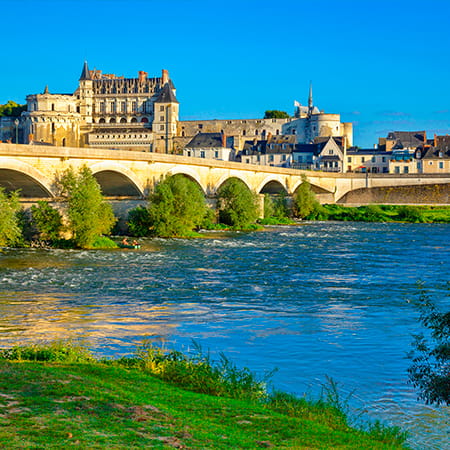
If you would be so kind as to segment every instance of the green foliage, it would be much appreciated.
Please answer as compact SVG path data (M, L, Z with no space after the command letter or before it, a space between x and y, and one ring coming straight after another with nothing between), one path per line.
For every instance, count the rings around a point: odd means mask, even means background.
M127 222L129 234L136 237L144 237L150 235L151 222L149 212L147 208L143 206L138 206L128 212L128 218Z
M320 205L316 198L314 192L312 191L310 183L307 181L305 176L303 175L301 184L296 191L293 200L293 211L295 216L299 218L305 219L309 217L314 211L318 209Z
M207 206L203 193L196 183L182 175L175 175L166 178L157 185L155 191L150 197L150 202L148 211L152 234L162 237L184 237L189 235L195 229L199 229L207 213Z
M95 361L90 351L84 346L71 341L56 341L48 344L35 344L27 346L16 346L9 349L0 350L0 359L15 361L45 361L71 363L81 363Z
M40 239L53 241L58 239L62 230L63 230L62 218L61 214L46 201L38 201L37 205L31 206L32 222L33 226L36 228Z
M288 206L286 193L283 190L283 192L275 196L267 194L264 195L264 218L276 218L280 219L287 218L289 214L289 210Z
M398 219L402 221L414 223L423 223L425 220L423 216L420 208L415 206L401 206L398 210Z
M136 354L140 366L154 375L163 380L194 391L217 396L253 400L260 400L267 397L265 380L258 380L254 374L247 368L239 369L225 355L221 353L218 361L212 360L209 354L204 354L200 345L193 341L194 349L191 356L173 350L168 352L149 343L144 343L137 349Z
M266 110L265 112L264 119L279 118L281 119L288 118L290 117L288 113L284 111L276 110Z
M93 243L91 248L96 249L111 249L118 248L118 246L114 241L109 238L105 236L98 236Z
M20 105L13 101L10 100L5 104L0 105L0 117L3 116L9 116L16 117L20 116L23 111L26 111L27 107L26 105Z
M408 370L410 382L420 391L419 398L423 399L427 404L443 404L450 405L450 311L444 312L439 311L421 283L419 286L419 297L417 302L420 312L420 320L422 324L428 331L428 336L426 337L422 334L414 336L413 351L409 354L412 364Z
M258 217L258 213L257 196L249 190L245 183L240 180L235 178L231 178L224 183L219 189L217 193L219 216L219 221L236 229L245 229L255 222Z
M97 238L101 235L110 233L116 221L111 206L104 201L100 187L89 168L84 165L76 175L72 169L68 169L63 175L60 180L61 194L66 198L68 206L69 229L72 233L74 241L78 247L85 248L91 248Z
M19 193L16 191L8 194L4 189L0 187L0 247L9 246L14 246L20 242L22 235L20 224L19 213L21 210L21 206L19 200Z

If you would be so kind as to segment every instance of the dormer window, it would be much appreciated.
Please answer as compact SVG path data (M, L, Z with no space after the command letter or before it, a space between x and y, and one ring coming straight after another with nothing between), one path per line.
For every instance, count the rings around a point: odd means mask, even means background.
M419 159L421 158L421 152L419 149L416 154L416 158Z
M441 151L439 151L439 158L442 158L443 156L443 152Z

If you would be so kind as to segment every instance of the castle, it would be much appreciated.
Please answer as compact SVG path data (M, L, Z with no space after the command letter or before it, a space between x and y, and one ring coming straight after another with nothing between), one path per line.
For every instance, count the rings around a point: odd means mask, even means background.
M171 153L182 153L187 144L199 133L221 133L236 151L242 150L247 140L262 140L279 135L294 135L298 144L311 143L317 138L332 136L345 136L347 145L352 146L352 123L341 123L339 114L326 114L313 105L311 87L307 107L296 102L295 114L292 118L204 120L179 121L179 103L176 98L176 90L167 70L162 70L162 77L149 78L147 72L139 71L137 78L127 78L110 74L104 74L99 70L90 70L85 61L79 80L79 86L73 94L61 94L51 93L47 86L42 94L27 95L27 111L23 112L21 117L19 142L63 146L118 149Z
M179 106L174 85L166 70L162 70L162 76L158 78L149 78L147 72L140 71L137 78L125 78L110 74L104 74L98 70L89 70L87 62L85 62L79 80L79 86L73 94L56 94L50 93L47 86L42 94L27 95L27 111L22 114L22 129L25 143L31 142L62 146L127 149L163 152L173 152L171 146L177 129Z

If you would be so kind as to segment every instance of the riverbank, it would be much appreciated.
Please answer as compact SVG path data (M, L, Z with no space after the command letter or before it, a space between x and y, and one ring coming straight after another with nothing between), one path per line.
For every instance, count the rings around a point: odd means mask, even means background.
M323 401L307 401L282 394L258 398L261 385L251 378L246 370L240 371L228 364L238 377L242 391L220 396L212 395L218 381L205 374L208 370L208 360L197 361L189 360L179 353L173 352L166 358L157 352L146 352L147 357L103 361L92 358L88 353L59 346L42 348L30 347L1 352L0 363L0 445L10 448L66 448L72 446L84 448L209 448L213 449L246 448L363 448L371 449L401 448L402 440L397 430L376 425L368 433L348 426L345 414L335 406ZM186 372L190 374L190 391L186 385ZM191 391L207 389L214 388L208 394Z

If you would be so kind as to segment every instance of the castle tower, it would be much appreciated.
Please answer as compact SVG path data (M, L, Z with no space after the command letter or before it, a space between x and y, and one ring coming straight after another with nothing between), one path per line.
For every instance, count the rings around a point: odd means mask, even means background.
M311 116L313 112L314 105L313 104L313 95L312 86L312 82L310 82L309 94L308 101L308 115Z
M93 108L93 81L89 70L87 61L85 61L79 80L79 86L78 90L79 100L79 113L81 114L82 120L85 124L92 124Z
M179 103L176 98L172 88L172 84L170 78L169 80L167 71L163 71L163 80L165 83L157 98L154 103L154 118L152 126L154 137L154 151L161 153L173 153L173 138L176 136L179 111Z

